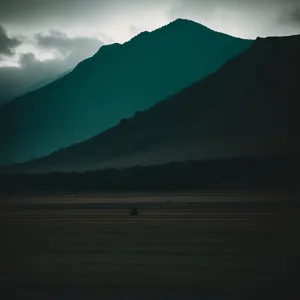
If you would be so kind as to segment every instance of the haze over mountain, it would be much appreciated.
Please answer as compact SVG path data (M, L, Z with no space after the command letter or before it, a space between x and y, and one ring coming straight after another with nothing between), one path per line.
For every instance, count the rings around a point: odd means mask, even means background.
M69 74L47 86L27 94L1 107L1 137L0 164L9 164L15 162L20 162L48 154L56 150L85 140L117 124L123 118L130 117L137 111L144 110L156 103L214 72L229 59L249 48L254 41L240 39L210 30L206 27L191 21L180 19L150 33L145 31L123 45L117 44L102 47L93 57L82 62Z
M68 70L59 75L50 77L47 78L37 82L33 85L32 85L22 92L19 96L22 96L26 94L42 88L54 82L55 81L60 79L72 71L72 69L70 70Z
M12 91L11 89L10 93L9 97L8 95L5 102L7 102L14 99L15 98L20 97L27 94L27 93L32 92L50 84L55 81L61 78L70 72L72 71L70 70L67 71L62 73L63 74L58 74L54 76L50 76L41 80L38 81L31 85L24 87L23 89L18 87L16 90Z
M229 61L215 73L129 119L124 120L118 125L84 142L56 152L49 156L16 167L14 170L32 172L69 171L80 171L116 167L120 168L138 165L152 165L176 161L199 160L214 158L261 156L290 156L299 155L300 146L298 129L300 124L299 118L297 97L299 89L298 74L300 67L300 36L278 38L274 37L264 39L258 38L248 50Z

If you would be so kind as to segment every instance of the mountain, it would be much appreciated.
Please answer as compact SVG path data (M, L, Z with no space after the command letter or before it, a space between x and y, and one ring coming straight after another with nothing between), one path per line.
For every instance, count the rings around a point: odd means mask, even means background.
M215 73L146 110L131 118L122 120L118 125L82 143L57 151L50 155L16 167L10 170L26 172L79 171L101 169L115 167L120 168L138 165L149 165L162 164L175 161L200 160L211 158L221 158L259 156L300 156L299 127L298 97L299 91L298 73L300 68L300 36L284 37L258 38L248 50L227 62Z
M39 81L33 85L29 86L26 90L22 91L19 96L21 96L34 91L40 89L45 86L50 84L55 81L60 79L72 71L72 69L71 69L69 70L68 70L59 75L49 77L44 79L40 81Z
M99 51L92 57L82 62L71 72L62 78L36 91L31 92L1 107L1 131L0 164L9 164L13 162L20 162L48 154L56 150L85 140L117 124L123 118L131 117L136 111L145 110L160 101L212 73L228 60L252 46L253 41L240 39L210 30L206 27L191 21L179 19L167 25L152 32L143 32L124 44L115 44L101 47Z
M121 169L108 169L96 171L78 172L71 172L67 173L57 172L42 174L0 174L0 181L2 185L0 191L0 198L4 196L33 195L56 195L80 193L90 193L95 195L100 192L127 192L131 191L156 192L160 191L171 192L212 192L216 193L233 192L264 192L264 201L267 191L278 196L278 192L285 192L286 196L299 193L298 175L300 166L300 160L295 157L261 157L240 157L220 159L210 159L198 161L175 162L157 165L145 166L138 166ZM284 201L287 203L288 199L285 196Z
M4 82L0 82L0 107L5 103L7 103L32 91L37 90L61 78L71 71L71 69L66 71L62 73L57 72L54 74L46 76L46 75L42 73L41 78L43 78L32 83L32 76L28 75L26 80L21 80L25 74L27 75L25 71L20 72L19 68L11 68L13 71L7 75Z

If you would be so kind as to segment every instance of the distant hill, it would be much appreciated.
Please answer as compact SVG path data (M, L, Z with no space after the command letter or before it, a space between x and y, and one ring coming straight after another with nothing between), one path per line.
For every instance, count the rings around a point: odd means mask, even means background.
M220 158L279 155L291 156L300 154L298 100L299 87L298 74L300 67L300 36L258 39L247 51L230 60L215 73L150 108L143 112L137 114L132 118L122 120L118 125L84 142L58 151L46 157L15 167L10 170L31 172L74 171L95 170L113 167L121 168L139 165L149 165L162 164L176 161L199 160L211 158Z
M10 102L17 98L21 97L30 92L32 92L41 88L61 78L67 74L68 73L72 71L72 69L70 69L60 74L59 72L50 76L45 76L45 74L41 75L42 79L36 81L36 82L32 83L33 79L32 79L30 75L27 79L31 83L21 82L20 79L21 77L22 79L22 74L18 74L18 79L16 83L15 81L15 87L11 82L14 79L10 78L7 82L2 82L2 86L0 86L0 107L6 103ZM24 70L23 75L23 76L26 75ZM19 68L12 68L17 70ZM12 90L11 86L14 86Z
M213 31L206 27L192 21L179 19L167 25L152 32L144 32L122 45L116 44L101 47L98 53L81 63L71 72L62 78L40 89L31 92L1 107L1 131L0 164L9 164L13 162L20 162L48 154L56 150L85 140L117 124L123 118L131 117L136 111L145 110L156 103L214 72L229 59L249 48L253 41L239 39Z
M0 175L1 188L0 195L7 195L42 194L71 193L132 191L196 191L200 192L253 191L289 192L291 193L299 191L298 176L300 165L299 157L275 157L239 157L227 159L217 159L198 161L175 162L161 165L140 166L122 169L109 169L97 171L61 173L35 174L20 174Z
M24 95L30 92L32 92L52 83L55 81L60 79L72 71L72 69L68 70L59 75L53 76L50 77L42 80L38 82L33 85L32 85L25 90L20 93L19 97Z

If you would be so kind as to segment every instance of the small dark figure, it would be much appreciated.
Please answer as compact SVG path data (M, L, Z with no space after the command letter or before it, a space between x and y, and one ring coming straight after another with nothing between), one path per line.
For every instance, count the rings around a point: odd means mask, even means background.
M133 207L130 214L131 216L135 216L138 215L138 211L137 207Z

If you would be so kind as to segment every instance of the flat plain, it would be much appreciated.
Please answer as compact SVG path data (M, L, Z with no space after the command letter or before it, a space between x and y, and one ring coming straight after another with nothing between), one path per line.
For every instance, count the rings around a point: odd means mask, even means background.
M1 289L7 299L179 299L273 299L277 296L286 295L289 283L290 251L288 230L290 217L290 212L281 201L255 201L255 196L248 197L251 201L232 201L234 195L213 195L193 201L183 195L179 198L164 195L152 196L145 199L138 196L131 198L127 196L126 201L118 197L109 198L81 197L73 201L71 197L59 202L57 198L37 199L3 202L0 211L1 249L0 268ZM138 206L139 216L130 216L131 206Z

